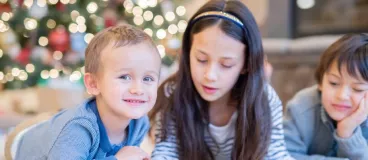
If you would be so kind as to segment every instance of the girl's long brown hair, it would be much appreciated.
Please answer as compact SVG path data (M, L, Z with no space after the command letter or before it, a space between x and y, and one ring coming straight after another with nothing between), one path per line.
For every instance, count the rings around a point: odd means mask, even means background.
M160 140L165 140L170 129L169 124L172 120L176 126L176 134L178 142L179 160L211 160L214 156L205 142L204 134L208 127L209 122L208 107L208 103L202 99L194 86L190 72L189 56L192 43L192 38L194 34L198 33L211 26L217 25L229 36L245 44L246 48L244 52L245 56L245 60L244 69L246 73L240 76L232 91L231 96L232 100L237 102L237 107L238 117L236 123L236 133L232 153L232 159L239 160L256 160L263 159L266 155L270 141L271 125L271 117L267 94L265 91L265 81L263 69L264 58L261 37L255 20L252 14L245 5L238 1L211 0L199 9L190 20L183 36L182 50L178 72L163 83L159 88L157 103L150 114L151 121L160 113L163 134ZM222 19L217 17L209 17L193 22L193 17L208 11L223 11L238 17L243 24L243 28L229 20ZM170 97L165 97L165 89L164 85L170 82L174 82L175 89Z

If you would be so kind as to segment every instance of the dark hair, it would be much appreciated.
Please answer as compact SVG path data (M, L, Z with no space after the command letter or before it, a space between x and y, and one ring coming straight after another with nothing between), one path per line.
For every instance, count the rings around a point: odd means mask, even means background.
M330 69L332 63L337 62L338 68L341 73L341 65L346 65L347 72L352 76L358 78L357 70L364 80L368 82L368 35L364 34L347 34L342 37L331 45L322 55L319 63L316 70L315 77L318 84L322 84L324 74Z
M170 97L161 99L162 103L158 101L151 113L151 120L154 119L157 113L161 113L162 137L158 137L162 140L166 139L170 129L169 124L172 120L176 125L176 134L178 141L179 160L206 160L213 159L213 155L205 142L204 134L206 130L208 131L209 118L208 111L208 103L199 94L194 86L190 72L190 64L189 58L193 35L202 31L207 28L217 25L221 30L229 36L241 42L246 46L245 53L245 61L244 66L245 74L241 74L232 90L231 98L237 102L238 117L236 123L236 130L231 159L243 160L244 159L263 159L266 155L270 140L271 126L271 115L266 92L264 92L265 88L265 81L263 69L264 58L261 37L255 20L252 14L249 10L242 2L238 1L211 0L199 9L190 20L183 36L182 50L178 72L163 83L159 89L159 93L163 93L165 83L175 80L175 89ZM243 23L243 27L235 23L231 20L217 17L210 17L202 18L193 22L194 18L200 14L209 11L222 11L235 16Z

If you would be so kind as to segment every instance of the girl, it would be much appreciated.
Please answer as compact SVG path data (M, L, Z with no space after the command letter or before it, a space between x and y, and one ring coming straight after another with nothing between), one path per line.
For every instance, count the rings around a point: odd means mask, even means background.
M333 44L322 54L320 62L316 72L316 78L318 85L305 89L296 94L287 105L287 114L284 122L285 130L285 138L288 150L294 158L302 160L305 159L322 160L340 160L344 159L359 160L364 160L368 159L368 128L366 121L368 113L368 36L363 34L354 34L350 35L346 35Z
M192 160L207 160L214 159L218 160L229 159L245 160L274 159L287 159L288 155L284 144L282 124L282 104L274 91L266 82L263 69L264 57L260 34L253 16L244 4L238 1L213 0L206 3L190 20L183 37L182 53L177 74L165 81L160 88L161 93L168 98L159 98L154 110L151 114L151 119L158 119L156 125L156 146L152 154L152 159L156 160L169 159Z

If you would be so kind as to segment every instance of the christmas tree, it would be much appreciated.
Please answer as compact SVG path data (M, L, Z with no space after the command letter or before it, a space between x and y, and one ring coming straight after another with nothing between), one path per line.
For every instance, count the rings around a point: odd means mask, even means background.
M186 11L184 6L180 6L180 1L168 0L95 0L0 0L0 84L3 84L6 89L13 89L30 87L38 85L46 85L48 80L62 77L66 77L73 82L81 82L84 71L83 63L84 59L84 50L89 42L97 32L107 27L124 23L128 23L140 27L153 38L156 43L165 64L170 65L180 45L181 33L185 31L186 26L185 15Z

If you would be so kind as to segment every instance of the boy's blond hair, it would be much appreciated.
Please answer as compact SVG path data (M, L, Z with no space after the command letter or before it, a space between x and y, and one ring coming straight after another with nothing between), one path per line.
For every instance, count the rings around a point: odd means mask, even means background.
M100 61L101 53L105 48L107 46L111 43L115 43L113 46L116 48L128 45L132 45L140 43L145 41L155 46L152 40L149 35L148 35L142 30L127 24L122 24L124 25L115 26L107 28L103 30L96 34L89 44L85 52L85 72L88 73L97 73L97 72L101 65Z

